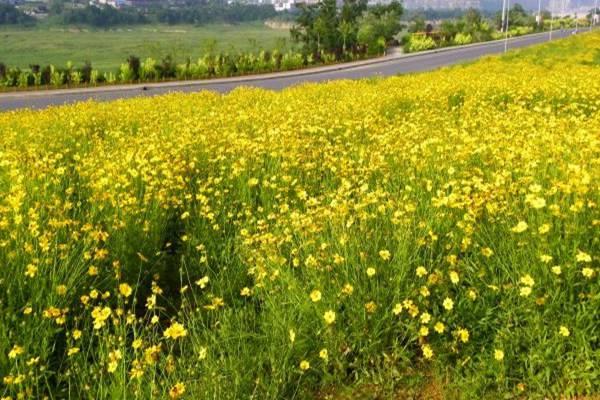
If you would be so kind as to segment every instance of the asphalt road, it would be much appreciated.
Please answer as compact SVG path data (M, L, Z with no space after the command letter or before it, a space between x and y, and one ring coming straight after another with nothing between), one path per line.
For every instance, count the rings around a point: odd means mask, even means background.
M150 96L172 92L194 92L202 90L210 90L224 93L240 86L250 86L276 90L306 82L318 82L341 79L356 79L377 76L390 76L402 73L419 72L476 59L486 55L502 53L504 49L504 42L490 42L469 46L453 48L438 52L407 56L385 58L376 62L347 68L343 66L335 69L318 68L313 71L306 70L295 73L272 74L268 77L257 76L227 80L209 80L186 83L179 82L148 85L142 89L142 85L81 89L74 91L43 91L0 94L0 110L8 110L22 108L44 108L51 105L58 105L88 100L104 101L141 96ZM549 41L549 35L545 33L509 39L509 49L515 49ZM552 40L563 38L573 34L572 29L563 32L555 31Z

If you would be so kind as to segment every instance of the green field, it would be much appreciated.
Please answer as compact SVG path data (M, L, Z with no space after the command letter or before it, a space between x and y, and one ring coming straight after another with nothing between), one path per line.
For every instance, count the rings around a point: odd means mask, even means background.
M142 58L151 57L159 59L169 54L178 59L183 59L189 56L195 58L204 53L214 40L216 44L216 49L226 51L246 51L279 47L290 45L288 30L272 29L260 23L253 24L192 26L188 25L145 25L102 30L70 27L72 28L49 27L30 29L20 27L0 29L0 61L10 66L25 68L32 64L44 64L64 65L68 60L78 65L87 60L91 61L94 67L102 70L115 69L132 54Z

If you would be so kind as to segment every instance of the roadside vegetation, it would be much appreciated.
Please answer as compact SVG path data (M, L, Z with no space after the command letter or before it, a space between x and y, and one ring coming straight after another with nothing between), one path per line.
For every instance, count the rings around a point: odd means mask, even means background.
M427 23L423 15L418 14L413 16L408 26L408 35L404 36L402 40L405 52L409 53L438 48L482 42L534 33L560 29L574 28L578 25L582 27L589 27L592 19L592 13L578 20L568 16L552 20L551 14L545 10L542 14L542 20L539 24L534 14L524 9L519 3L512 5L509 15L509 26L502 26L502 16L500 12L487 16L479 10L471 9L457 17L445 19L436 27Z
M596 398L600 392L600 233L600 97L600 34L595 32L438 71L391 78L301 85L278 92L243 87L225 95L208 92L164 96L0 113L0 398L175 399L427 398L490 399Z
M225 77L268 72L285 71L342 61L357 60L382 54L401 28L400 20L403 10L399 3L394 2L386 6L367 7L367 0L346 0L339 14L334 0L325 0L316 5L302 6L291 32L291 41L281 38L274 49L242 51L217 51L215 42L208 41L204 53L193 59L189 55L174 56L171 51L159 58L147 57L143 59L133 54L129 55L117 70L98 70L89 61L78 65L68 62L65 66L30 64L28 68L21 68L0 63L0 88L9 88L25 89L31 87L50 87L57 88L70 86L159 81Z

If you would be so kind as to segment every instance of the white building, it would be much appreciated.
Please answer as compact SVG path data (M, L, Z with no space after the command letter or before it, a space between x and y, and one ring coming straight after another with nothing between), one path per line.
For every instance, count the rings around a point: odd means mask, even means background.
M480 8L481 4L480 0L405 0L404 3L405 7L411 9L457 9Z
M279 12L292 10L295 6L296 1L294 0L273 0L273 5L276 11Z

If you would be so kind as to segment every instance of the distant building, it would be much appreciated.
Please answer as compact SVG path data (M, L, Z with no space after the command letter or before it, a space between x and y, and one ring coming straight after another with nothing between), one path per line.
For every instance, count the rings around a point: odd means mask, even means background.
M89 5L93 5L97 6L102 5L110 6L115 8L119 8L125 6L130 5L130 1L128 0L90 0Z
M405 0L404 3L405 7L409 9L457 9L480 8L481 6L481 0Z
M273 0L273 5L275 9L275 11L279 12L291 10L295 8L296 1L294 0Z

